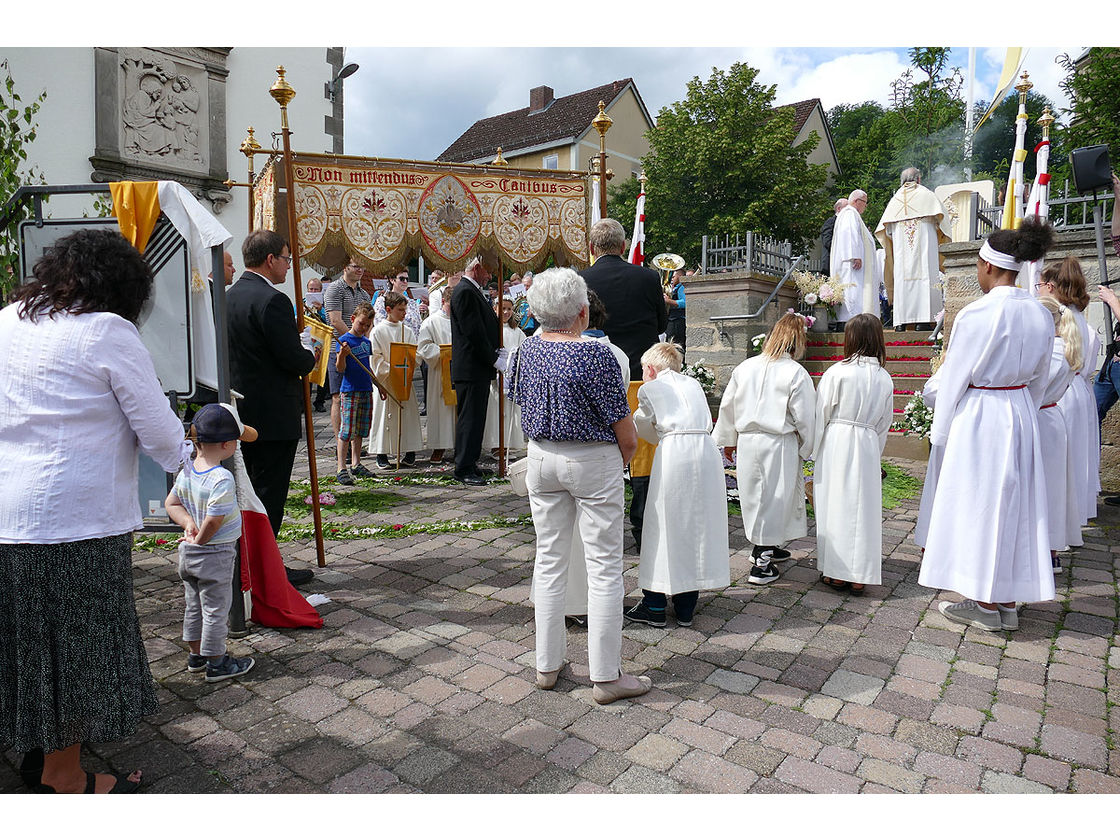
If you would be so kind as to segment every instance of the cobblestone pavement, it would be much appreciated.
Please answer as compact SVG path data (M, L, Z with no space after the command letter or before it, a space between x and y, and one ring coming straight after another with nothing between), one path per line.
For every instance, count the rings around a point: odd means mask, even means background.
M622 649L626 671L650 674L655 688L645 697L600 708L590 699L584 631L569 629L569 666L551 693L535 689L532 614L528 596L534 547L531 525L477 531L327 542L327 565L304 591L328 594L322 631L255 628L230 646L257 659L255 670L244 678L210 686L187 670L181 631L181 589L169 551L135 554L135 595L162 707L130 740L89 746L90 766L127 771L141 766L149 792L620 792L1028 792L1120 792L1120 639L1117 635L1117 575L1120 565L1117 510L1105 507L1082 548L1066 556L1057 601L1026 608L1018 632L992 634L951 624L935 609L941 594L918 586L919 550L910 542L918 501L915 497L885 512L883 582L858 599L823 588L812 565L814 536L794 542L780 581L764 588L748 584L749 551L740 520L731 518L732 587L703 595L692 627L626 625ZM430 522L527 514L527 502L502 485L486 488L403 486L391 510L354 516L356 524ZM0 792L20 791L14 754L0 754ZM314 561L314 544L307 540L280 545L292 565ZM640 592L630 537L625 560L628 603ZM333 477L333 456L321 446L320 472ZM920 477L925 464L898 460L902 468ZM367 494L372 481L348 491Z

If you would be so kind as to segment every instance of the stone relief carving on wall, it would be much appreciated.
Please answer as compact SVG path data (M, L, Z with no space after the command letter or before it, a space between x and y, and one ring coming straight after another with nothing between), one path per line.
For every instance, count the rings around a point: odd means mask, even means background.
M139 160L185 165L190 168L206 165L205 150L200 140L203 133L200 129L205 104L199 91L199 79L205 83L205 73L195 68L182 67L167 57L142 51L122 51L120 62L124 76L121 88L122 104L122 153Z

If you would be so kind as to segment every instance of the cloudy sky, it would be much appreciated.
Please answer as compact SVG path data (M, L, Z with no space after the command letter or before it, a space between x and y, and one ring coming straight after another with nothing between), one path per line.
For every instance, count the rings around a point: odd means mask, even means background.
M826 110L838 104L874 100L887 104L891 82L908 68L907 47L844 48L823 46L807 47L629 47L531 48L347 48L347 61L359 63L360 69L345 81L346 150L349 154L433 160L476 120L528 106L529 88L550 85L559 97L623 78L633 78L651 114L685 97L687 81L696 76L708 79L714 66L724 70L738 60L760 70L760 82L776 85L776 104L820 97ZM1065 108L1067 102L1058 85L1064 74L1054 59L1063 52L1078 56L1082 47L1030 47L1024 66L1038 90ZM976 49L975 99L991 100L1004 61L1006 46ZM950 62L967 70L968 48L953 48Z

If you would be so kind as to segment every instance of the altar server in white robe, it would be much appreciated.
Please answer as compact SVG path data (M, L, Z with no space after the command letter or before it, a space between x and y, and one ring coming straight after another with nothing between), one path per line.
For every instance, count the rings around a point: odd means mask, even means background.
M920 171L912 166L901 172L901 185L889 203L875 231L875 236L883 246L884 260L883 273L887 296L892 304L895 330L904 330L907 324L934 323L944 301L939 287L942 259L939 254L939 244L951 241L948 213L933 192L920 184Z
M880 277L876 274L876 241L861 217L867 205L867 193L862 190L855 190L849 196L849 204L841 210L836 220L830 252L830 266L833 273L845 284L845 301L837 310L838 321L843 322L863 312L878 316L880 312L879 299Z
M930 513L944 454L944 446L940 444L936 445L930 443L927 467L914 534L914 543L924 550L928 534ZM944 365L944 359L941 366L927 379L922 392L923 403L930 411L935 411L941 370Z
M850 589L852 595L861 596L866 584L881 584L882 546L882 498L881 457L893 416L893 381L883 368L886 354L881 320L865 312L846 322L843 361L830 367L820 379L816 403L814 473L814 503L818 545L817 564L823 583L839 591Z
M1071 256L1059 262L1045 267L1039 285L1038 293L1051 295L1069 308L1077 324L1082 354L1082 364L1068 390L1059 402L1059 409L1066 420L1068 435L1068 455L1067 476L1071 513L1076 512L1076 527L1071 527L1067 535L1072 547L1084 544L1079 527L1096 517L1100 465L1100 433L1092 382L1100 347L1100 338L1088 325L1083 313L1089 302L1086 281L1078 260Z
M684 359L678 345L663 341L650 347L641 357L644 384L638 390L634 420L639 436L656 446L644 519L639 579L644 599L623 614L627 619L657 626L665 626L667 596L671 597L678 626L691 626L700 590L720 589L730 585L726 486L721 455L711 435L712 415L702 388L696 380L679 372Z
M959 603L941 602L938 609L952 621L990 631L1018 629L1016 602L1053 600L1055 592L1049 552L1044 469L1038 432L1038 414L1048 378L1054 332L1052 318L1030 293L1013 285L1023 262L1043 257L1053 235L1045 222L1029 216L1017 230L997 230L981 247L977 266L979 286L985 295L962 309L953 323L941 377L930 439L932 445L944 445L944 455L929 520L929 530L919 580L926 587L960 592L966 599Z
M1048 522L1052 566L1055 572L1062 571L1058 554L1069 546L1069 535L1072 531L1080 538L1081 524L1076 513L1068 503L1068 433L1065 420L1058 405L1082 364L1080 330L1071 310L1052 296L1047 294L1039 297L1039 301L1050 313L1055 323L1055 335L1046 388L1039 414L1039 429L1046 479ZM1070 522L1071 513L1077 518Z
M517 451L526 449L527 443L521 425L520 406L507 398L504 405L505 445L507 451ZM512 355L528 336L517 326L517 320L514 314L513 302L507 298L502 301L501 314L503 345ZM485 445L496 451L499 444L499 395L498 378L492 382L484 436Z
M371 435L368 446L370 452L378 453L377 464L380 469L391 469L390 458L404 452L402 465L410 467L415 465L415 452L423 448L423 443L415 389L411 389L410 397L399 406L392 398L386 400L374 399ZM388 381L392 370L391 344L395 343L417 345L417 339L411 328L404 321L408 308L408 300L396 292L387 292L384 297L387 319L376 326L370 335L372 347L371 368L380 381Z
M753 544L753 565L747 581L756 584L770 584L780 576L771 561L780 544L807 535L807 527L802 459L810 457L814 445L815 395L810 376L798 361L804 356L806 346L805 323L801 316L790 313L778 320L759 354L737 365L723 394L713 437L729 459L737 449L736 475L746 536Z
M427 448L432 450L430 464L437 465L442 463L444 453L454 445L455 418L455 406L446 404L444 400L440 345L451 345L450 295L440 297L439 305L421 324L417 353L428 365L428 377L425 395L426 405Z

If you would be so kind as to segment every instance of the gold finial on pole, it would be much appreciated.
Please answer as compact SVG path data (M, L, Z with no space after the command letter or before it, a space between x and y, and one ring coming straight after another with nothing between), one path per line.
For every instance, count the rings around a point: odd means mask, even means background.
M647 180L647 175L643 169L638 179L641 185L641 191L644 192L645 190Z
M1049 105L1046 105L1042 114L1037 121L1037 124L1041 126L1043 131L1043 139L1048 140L1051 126L1055 121L1050 109Z
M606 168L606 155L605 136L614 121L605 113L605 102L601 100L598 104L598 113L591 123L599 134L600 148L598 159L598 171L602 176L600 180L600 218L607 219L607 196L606 183L612 175Z
M270 88L269 92L273 99L280 105L281 111L281 127L283 131L288 131L287 110L287 106L295 96L296 92L285 79L285 68L281 65L277 67L277 79Z
M1034 87L1033 83L1029 81L1029 75L1027 71L1023 71L1020 77L1021 81L1014 89L1019 93L1019 111L1020 115L1026 115L1026 104L1028 92Z
M262 148L254 135L254 128L250 125L247 130L247 135L240 145L239 151L247 157L249 161L250 169L252 168L253 155Z
M502 147L498 145L496 157L493 160L490 165L495 166L507 166L509 165L502 155Z

